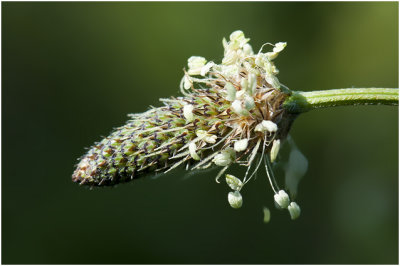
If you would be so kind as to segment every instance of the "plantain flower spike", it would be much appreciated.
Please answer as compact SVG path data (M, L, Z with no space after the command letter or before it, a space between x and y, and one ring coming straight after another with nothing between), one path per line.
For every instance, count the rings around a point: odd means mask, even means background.
M180 85L182 96L160 99L163 105L159 107L152 107L144 113L130 114L126 124L117 128L108 136L93 145L80 160L72 176L72 180L82 185L95 186L109 186L130 181L150 173L165 173L183 165L189 170L205 169L215 166L220 168L216 180L233 164L244 166L246 170L241 178L226 174L226 182L233 191L228 193L228 201L233 208L241 208L243 200L239 192L255 175L260 166L264 163L268 179L275 194L275 201L283 208L288 208L292 218L297 217L300 212L297 203L291 203L287 194L279 188L272 171L271 163L275 161L280 147L285 140L295 116L282 107L283 102L290 96L291 91L281 84L277 77L279 72L274 62L286 46L286 42L279 42L274 45L269 43L264 45L256 52L243 32L238 30L230 34L229 38L222 41L224 51L221 63L210 61L200 56L189 57Z

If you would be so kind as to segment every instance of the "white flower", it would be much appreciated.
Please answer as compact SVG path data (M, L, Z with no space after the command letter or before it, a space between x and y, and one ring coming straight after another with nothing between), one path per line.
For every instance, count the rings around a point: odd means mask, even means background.
M236 51L234 50L228 50L225 54L225 55L222 61L222 64L227 65L231 65L235 63L239 57Z
M226 182L231 189L236 190L240 190L242 188L243 184L241 180L232 175L228 174L226 176Z
M289 206L288 207L289 212L292 220L293 220L299 217L301 212L301 210L299 206L296 202L291 202Z
M244 61L243 64L243 65L247 71L247 72L257 75L255 76L259 76L260 74L260 73L259 69L254 67L253 65L248 62Z
M288 208L290 201L288 194L283 190L281 190L276 194L274 196L275 201L281 208L285 209Z
M209 62L201 68L201 70L200 75L205 76L215 64L214 62Z
M271 162L274 162L278 154L280 147L280 140L278 139L279 140L274 140L272 144L272 147L270 153L270 158Z
M205 142L213 144L216 143L217 136L215 135L210 134L208 133L204 130L199 130L195 132L197 133L196 134L200 139L205 141Z
M236 141L234 144L234 150L237 152L243 151L246 150L246 149L248 145L248 139L243 139Z
M200 160L200 158L198 154L196 152L197 148L195 143L193 142L189 144L189 152L191 157L195 160Z
M204 137L204 141L211 144L215 144L216 142L217 137L216 135L208 134Z
M224 76L234 78L239 76L239 67L236 65L220 65L221 67L221 74Z
M243 47L243 52L245 56L249 56L254 54L253 50L252 49L251 45L246 43Z
M192 122L194 119L193 109L194 109L193 105L189 104L185 104L183 108L183 114L185 118L187 121L188 122Z
M232 32L230 36L230 41L240 41L244 39L245 37L244 38L244 34L241 30L237 30L233 32Z
M273 122L269 120L264 120L256 126L255 129L256 132L267 132L265 131L272 132L276 132L278 129L277 125Z
M207 60L203 57L197 56L193 56L188 59L188 68L189 66L188 74L191 75L200 75L202 67L206 64Z
M229 192L228 197L228 201L231 207L234 208L240 208L242 206L243 202L243 200L241 195L238 190L233 192Z
M233 149L227 148L229 149L224 150L220 153L215 156L212 161L217 165L220 166L226 166L232 163L235 154Z
M250 39L246 39L244 34L242 31L238 30L236 31L234 31L230 36L230 42L228 45L228 49L238 49L243 47Z

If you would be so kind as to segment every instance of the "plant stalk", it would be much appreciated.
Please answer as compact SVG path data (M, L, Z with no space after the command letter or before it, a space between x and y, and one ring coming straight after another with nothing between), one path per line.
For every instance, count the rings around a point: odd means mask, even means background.
M399 89L375 88L347 88L345 89L336 89L320 91L313 91L307 92L297 91L293 91L291 95L287 98L283 104L283 107L291 113L301 113L316 109L329 107L353 105L398 105L399 101Z

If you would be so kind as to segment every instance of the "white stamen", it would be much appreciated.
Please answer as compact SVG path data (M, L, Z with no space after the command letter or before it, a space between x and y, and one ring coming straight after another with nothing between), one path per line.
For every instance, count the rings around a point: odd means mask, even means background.
M280 140L278 139L279 140L274 140L272 144L272 147L270 153L270 158L271 162L274 162L277 156L280 149Z
M193 56L188 59L188 68L189 66L188 74L191 75L200 75L202 67L206 64L207 60L203 57L197 56Z
M228 197L228 201L231 207L234 208L240 208L242 206L243 202L242 196L241 195L239 191L235 191L233 192L229 192Z
M232 175L228 174L226 176L226 182L231 189L235 190L240 191L240 190L243 186L243 184L241 180Z
M204 140L205 142L213 144L216 143L217 136L215 135L210 134L208 133L204 130L198 130L197 132L196 130L196 135L197 135L199 139Z
M205 76L215 64L213 63L215 62L208 62L206 65L201 68L201 70L200 75Z
M255 129L256 132L267 132L265 131L272 132L276 132L278 129L277 125L273 122L269 120L264 120L256 126Z
M278 129L277 125L273 122L269 120L263 120L262 123L263 126L267 131L272 132L276 132Z
M299 217L301 212L301 210L299 206L296 202L291 202L289 206L288 207L289 212L292 220L293 220Z
M281 190L276 194L274 196L275 201L281 208L285 209L288 208L290 201L288 194L283 190Z
M243 139L236 141L234 144L234 150L238 152L240 152L246 150L246 149L248 145L248 139Z
M234 152L233 149L227 149L225 150L224 150L220 153L215 156L213 160L214 163L219 166L226 166L230 164L233 160L234 156Z

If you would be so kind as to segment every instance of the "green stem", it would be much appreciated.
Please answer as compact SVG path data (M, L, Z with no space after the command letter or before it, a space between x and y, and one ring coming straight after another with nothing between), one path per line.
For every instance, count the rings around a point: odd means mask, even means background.
M308 92L294 91L283 104L284 108L288 110L291 113L301 113L320 108L353 105L378 105L382 104L387 105L398 105L399 101L399 89L375 88L348 88L346 89L338 89L319 91L312 91Z

